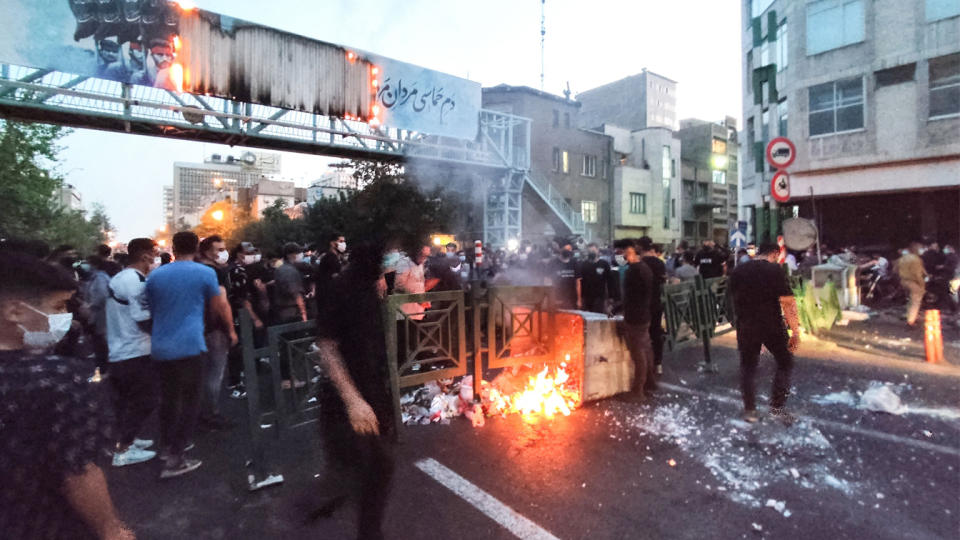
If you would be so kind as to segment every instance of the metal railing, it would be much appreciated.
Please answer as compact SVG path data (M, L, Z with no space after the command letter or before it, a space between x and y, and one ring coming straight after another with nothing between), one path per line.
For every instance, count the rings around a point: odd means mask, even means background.
M552 185L546 178L528 171L525 176L526 181L533 189L548 205L568 228L574 234L583 234L585 230L584 222L582 213L576 212L566 200L563 194Z

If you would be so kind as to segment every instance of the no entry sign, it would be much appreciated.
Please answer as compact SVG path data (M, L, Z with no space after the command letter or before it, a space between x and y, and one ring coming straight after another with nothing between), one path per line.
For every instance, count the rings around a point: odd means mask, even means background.
M777 169L784 169L790 166L794 161L796 157L796 148L792 141L785 137L777 137L770 141L766 149L766 154L767 162L773 167Z
M771 196L777 201L781 203L787 203L790 197L790 187L789 176L786 171L781 170L775 174L771 182Z

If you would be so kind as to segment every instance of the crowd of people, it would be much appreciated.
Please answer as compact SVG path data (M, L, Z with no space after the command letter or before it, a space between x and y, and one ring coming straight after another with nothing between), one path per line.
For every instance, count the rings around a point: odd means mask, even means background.
M625 342L636 368L633 392L640 400L653 397L662 368L664 338L662 292L666 284L727 275L736 313L745 420L757 421L754 375L762 346L771 351L777 363L770 406L773 415L790 422L784 409L799 332L797 308L782 265L802 274L820 262L858 266L865 273L895 274L908 293L906 323L914 324L924 296L932 293L955 310L957 257L952 248L912 242L895 263L873 251L864 259L851 248L819 258L814 252L792 255L773 243L735 253L706 241L695 251L682 242L668 254L648 237L617 241L610 247L559 240L543 247L525 243L513 251L485 252L485 265L457 244L414 246L403 251L392 244L361 242L349 249L343 234L330 234L321 245L303 246L292 242L266 254L247 241L228 248L222 237L180 232L173 237L171 254L161 252L151 238L132 239L123 254L102 246L84 259L69 245L50 250L37 243L6 241L0 244L0 394L0 469L8 480L0 490L0 529L17 533L38 526L49 538L76 527L101 538L131 538L112 506L102 470L96 465L99 451L107 447L114 468L157 460L160 479L177 478L202 466L190 453L197 432L233 429L234 423L219 411L225 388L232 398L245 398L243 363L238 341L240 319L248 316L260 345L269 326L317 320L316 358L328 379L321 394L321 423L330 469L328 487L313 503L312 517L327 516L352 494L361 497L359 525L366 536L377 537L392 473L393 414L381 306L387 295L463 290L476 283L551 286L555 307L623 316ZM430 303L408 302L399 317L420 320L430 316ZM287 363L280 363L284 388L304 386ZM159 426L156 443L147 435L148 421L156 412Z

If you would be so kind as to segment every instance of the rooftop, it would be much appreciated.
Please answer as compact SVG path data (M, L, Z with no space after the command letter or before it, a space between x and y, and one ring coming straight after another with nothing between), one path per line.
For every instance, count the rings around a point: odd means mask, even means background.
M528 86L514 86L505 84L501 84L496 86L484 88L482 90L484 94L491 93L522 93L546 99L557 101L565 104L579 107L581 104L575 100L538 90Z

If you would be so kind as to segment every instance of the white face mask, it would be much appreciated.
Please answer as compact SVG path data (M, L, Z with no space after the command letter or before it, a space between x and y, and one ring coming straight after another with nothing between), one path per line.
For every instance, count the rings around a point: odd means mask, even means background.
M258 263L260 262L262 258L262 254L255 254L254 257L254 263Z
M216 262L220 264L226 264L229 260L229 254L226 250L222 250L217 253L217 255Z
M615 255L615 260L618 266L623 266L626 264L626 260L624 256L622 255Z
M245 255L243 259L245 265L249 265L253 264L258 261L257 260L257 256L255 255Z
M347 246L346 242L338 242L337 245L337 250L341 253L342 253L346 252Z
M304 261L304 254L302 253L298 253L295 258L295 262L297 262L299 263Z
M18 325L23 332L23 342L26 347L32 349L46 349L55 345L64 338L69 331L72 323L72 313L53 314L47 314L25 303L22 304L33 311L46 317L47 319L48 330L40 332L29 331L21 325Z
M149 267L149 270L152 271L159 267L162 263L162 259L159 257L155 257Z

